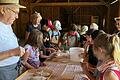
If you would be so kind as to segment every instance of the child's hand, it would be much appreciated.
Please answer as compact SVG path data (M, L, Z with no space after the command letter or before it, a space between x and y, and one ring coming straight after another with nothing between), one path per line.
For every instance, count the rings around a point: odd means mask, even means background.
M53 48L49 48L49 49L52 53L57 51Z

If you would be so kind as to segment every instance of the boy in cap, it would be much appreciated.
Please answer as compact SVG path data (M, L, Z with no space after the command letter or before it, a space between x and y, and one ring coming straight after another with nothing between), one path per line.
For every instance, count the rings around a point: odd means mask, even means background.
M50 19L42 19L40 23L41 23L41 30L43 34L43 40L44 52L45 50L44 55L45 55L49 56L51 53L57 51L55 49L51 47L50 38L49 30L50 32L53 27L52 22ZM47 59L45 58L40 58L40 61L43 62Z
M20 58L20 54L22 56L25 52L24 48L20 47L19 47L18 43L17 38L13 32L11 25L12 25L15 20L16 19L18 18L19 10L19 8L25 8L25 7L20 5L19 2L19 0L0 0L0 46L1 44L0 49L0 80L15 80L18 75L18 66L17 62L18 63Z
M58 46L59 39L61 34L60 31L61 30L62 30L60 21L58 20L56 20L53 22L54 28L50 34L51 36L51 43L52 43Z
M74 47L78 47L79 45L80 36L78 32L77 33L77 28L76 24L71 24L69 30L69 31L64 34L62 40L63 38L63 44L64 50L69 50L69 48Z

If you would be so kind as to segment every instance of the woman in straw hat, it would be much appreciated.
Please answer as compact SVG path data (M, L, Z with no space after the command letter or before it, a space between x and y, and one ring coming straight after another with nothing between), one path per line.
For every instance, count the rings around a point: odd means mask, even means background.
M16 76L17 78L18 72L17 63L18 63L20 56L22 56L23 55L25 51L24 48L20 47L19 47L17 39L11 27L11 26L15 20L16 19L18 18L19 8L26 8L23 6L19 5L19 0L0 0L0 46L1 44L0 49L0 80L15 80Z

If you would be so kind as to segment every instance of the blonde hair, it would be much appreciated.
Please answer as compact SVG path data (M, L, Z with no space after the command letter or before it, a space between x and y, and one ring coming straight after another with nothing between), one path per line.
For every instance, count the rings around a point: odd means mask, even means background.
M120 65L120 40L117 34L109 35L111 34L104 34L106 33L98 35L96 39L94 41L94 49L97 49L99 47L103 48L105 51L105 55L107 56L111 56L109 57L113 58L117 65L119 65L118 68Z
M114 47L113 56L116 63L120 66L120 40L118 36L118 35L113 34L115 35L111 38L114 38L112 39L112 43Z
M36 12L32 14L31 17L31 21L35 20L33 19L41 18L42 20L42 17L40 13Z

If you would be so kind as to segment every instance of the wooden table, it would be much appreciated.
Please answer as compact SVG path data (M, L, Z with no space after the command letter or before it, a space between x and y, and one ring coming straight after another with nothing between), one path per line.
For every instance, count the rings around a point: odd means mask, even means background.
M81 63L78 63L72 62L67 58L64 57L63 59L61 58L57 58L55 61L55 57L53 61L52 60L50 61L46 61L47 66L45 67L53 71L51 75L48 79L49 80L86 80L88 79L83 79L83 77L87 77L84 73L82 68ZM28 71L26 71L26 72L19 76L16 80L27 80L27 78L32 74Z

